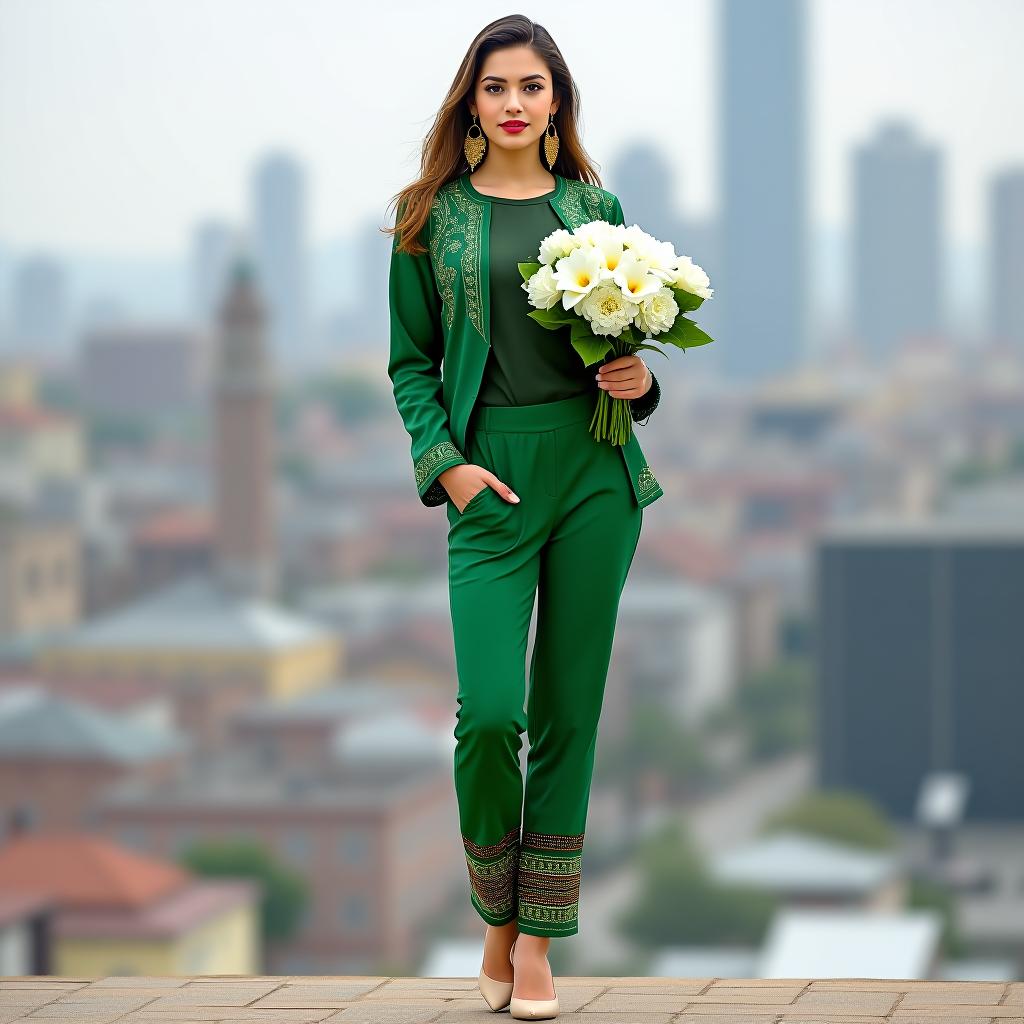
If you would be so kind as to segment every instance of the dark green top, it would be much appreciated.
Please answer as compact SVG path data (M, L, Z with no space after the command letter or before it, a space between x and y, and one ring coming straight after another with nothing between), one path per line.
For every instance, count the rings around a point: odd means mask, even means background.
M540 241L552 232L565 226L548 202L557 189L533 198L515 199L487 196L475 190L467 176L466 181L471 193L491 204L490 249L490 312L491 348L486 361L478 398L479 404L489 406L525 405L556 401L596 389L596 365L588 369L569 341L569 326L555 332L545 328L527 315L532 309L517 262L538 262Z

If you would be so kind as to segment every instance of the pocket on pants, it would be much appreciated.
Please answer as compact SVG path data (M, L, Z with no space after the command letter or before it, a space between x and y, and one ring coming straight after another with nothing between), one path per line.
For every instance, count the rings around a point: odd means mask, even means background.
M495 489L486 483L481 489L471 497L464 507L460 515L463 516L469 514L486 500L487 495L497 496Z

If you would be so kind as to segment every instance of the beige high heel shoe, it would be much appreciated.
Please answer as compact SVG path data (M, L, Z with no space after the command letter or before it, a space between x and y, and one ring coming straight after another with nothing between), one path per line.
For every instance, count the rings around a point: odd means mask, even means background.
M508 1009L513 988L513 982L506 982L493 979L485 973L482 966L478 977L479 987L482 996L492 1011L496 1012Z
M559 1004L556 989L554 998L548 999L529 999L512 996L510 1002L510 1013L512 1018L523 1020L550 1019L559 1016ZM510 950L510 961L514 963L514 949L518 936Z

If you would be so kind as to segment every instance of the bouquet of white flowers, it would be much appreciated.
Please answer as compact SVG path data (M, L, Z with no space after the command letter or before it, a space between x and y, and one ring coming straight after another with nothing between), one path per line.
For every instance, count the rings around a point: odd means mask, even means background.
M629 227L595 219L570 231L562 227L545 237L539 245L539 262L517 263L531 304L536 308L527 314L547 329L558 330L569 324L571 343L588 367L604 358L610 350L615 357L646 349L668 354L647 341L668 342L684 350L714 341L686 316L713 295L708 276L689 256L678 256L670 243L660 241L635 224ZM614 444L627 443L633 422L627 399L615 398L601 389L590 429L597 440L607 439Z

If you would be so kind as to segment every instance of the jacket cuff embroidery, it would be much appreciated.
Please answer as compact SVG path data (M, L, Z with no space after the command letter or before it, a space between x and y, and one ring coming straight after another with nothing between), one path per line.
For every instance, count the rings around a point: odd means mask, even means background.
M455 465L468 462L451 441L443 441L429 448L415 463L415 477L417 488L420 492L423 503L427 505L438 505L446 501L448 497L447 492L437 477L441 471ZM429 486L422 488L430 480Z

